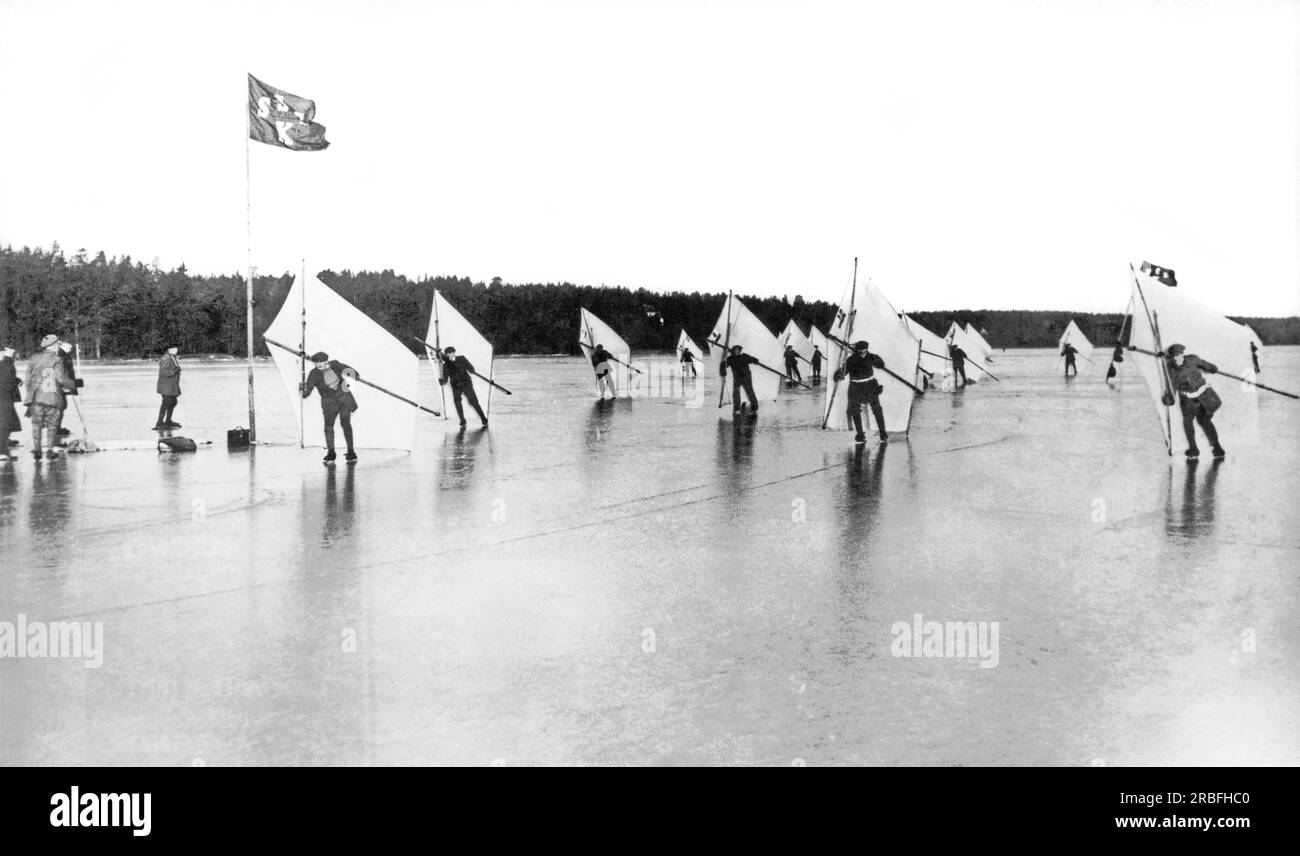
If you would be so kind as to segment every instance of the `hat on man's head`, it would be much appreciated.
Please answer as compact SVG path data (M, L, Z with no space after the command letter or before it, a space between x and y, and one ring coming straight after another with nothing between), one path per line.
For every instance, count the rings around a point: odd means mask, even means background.
M742 345L737 344L730 346L730 351L734 352L742 350Z
M310 356L311 361L316 363L323 362L327 362L329 358L327 352L319 351Z
M869 347L869 343L865 340L859 340L854 343L853 347L855 350L860 349L866 349Z
M47 334L42 339L40 343L40 349L46 349L58 343L60 338L54 334Z
M453 346L448 346L443 349L445 354L455 354L457 349Z
M59 347L62 351L70 353L73 349L72 343L65 341L59 341Z
M1169 346L1166 353L1170 356L1174 356L1184 354L1186 350L1184 345L1176 343Z

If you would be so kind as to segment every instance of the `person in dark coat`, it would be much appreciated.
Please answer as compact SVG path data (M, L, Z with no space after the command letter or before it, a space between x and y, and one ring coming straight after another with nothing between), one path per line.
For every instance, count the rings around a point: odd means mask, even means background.
M787 378L787 386L793 387L796 381L801 381L802 379L799 368L798 361L799 357L793 346L786 344L784 354L784 362Z
M356 401L349 389L348 381L360 377L354 368L335 360L331 360L326 352L317 352L310 357L314 367L300 386L302 397L307 399L314 389L320 395L327 452L323 460L328 464L336 460L334 424L337 420L341 425L347 449L345 459L350 465L357 461L350 415L357 409Z
M758 408L758 401L752 385L752 376L750 366L759 362L756 358L745 354L741 345L731 345L730 354L721 364L720 372L724 382L729 368L732 372L733 382L733 413L739 413L742 407L741 395L742 389L748 398L751 413L756 415Z
M968 383L964 368L964 363L967 356L963 349L954 343L949 343L949 352L955 379L960 379L960 386L964 387Z
M7 346L0 349L0 460L13 460L9 453L9 434L21 431L21 424L14 403L21 400L20 388L22 381L18 378L14 359L15 353L13 349Z
M439 381L441 385L451 384L454 405L459 418L459 424L462 429L467 425L462 406L462 396L466 399L482 421L483 428L488 426L488 420L481 408L474 389L471 374L475 369L466 357L457 355L455 347L449 346L443 349L442 371Z
M613 358L604 348L602 344L597 344L591 356L591 362L597 378L598 388L603 401L606 388L609 390L611 398L616 398L617 394L611 362Z
M1187 354L1183 344L1171 344L1167 350L1166 358L1171 384L1178 395L1184 430L1188 446L1186 456L1191 460L1200 456L1196 440L1194 424L1199 425L1211 445L1214 459L1223 459L1226 454L1219 441L1217 430L1212 422L1212 414L1222 402L1201 373L1217 373L1217 366L1192 354Z
M61 341L59 345L59 355L64 367L64 372L72 382L73 388L68 391L67 395L72 396L79 395L78 390L84 386L84 381L77 377L75 363L73 355L74 346L66 341ZM60 436L70 435L70 429L61 426L58 432Z
M862 443L866 440L862 416L862 404L868 404L876 422L881 443L889 442L882 408L879 397L881 390L880 382L874 378L874 369L886 367L882 358L869 352L869 343L861 340L853 344L853 352L845 361L842 369L836 372L833 378L836 382L848 379L847 414L856 430L855 442Z
M173 420L174 410L178 403L181 391L179 378L182 370L177 356L178 346L168 346L160 359L156 391L162 397L157 420L153 430L161 430L183 427Z
M693 353L689 347L684 347L681 356L680 360L683 378L685 378L688 369L692 378L698 377L694 361L694 357Z
M1077 349L1071 344L1067 342L1062 349L1061 354L1065 360L1065 376L1070 376L1072 368L1074 371L1074 375L1078 376L1076 360Z
M815 384L821 380L821 372L824 356L820 350L819 346L814 346L814 352L811 359L812 375L812 380Z

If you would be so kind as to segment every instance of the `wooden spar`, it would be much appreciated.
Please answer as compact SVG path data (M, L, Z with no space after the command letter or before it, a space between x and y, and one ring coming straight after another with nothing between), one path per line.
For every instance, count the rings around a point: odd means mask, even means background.
M1275 388L1246 378L1223 371L1218 371L1214 373L1262 389L1294 399L1300 400L1300 395ZM1129 345L1124 349L1158 358L1163 358L1165 354L1153 352L1137 346Z
M796 384L810 390L812 387L800 381L795 380L784 373L761 362L756 360L754 364L765 369L792 383ZM711 345L722 345L723 343L719 341L709 340Z
M469 373L495 388L499 389L507 395L512 395L512 392L489 378L473 370L469 370ZM415 336L411 336L412 339L435 351L440 361L445 360L445 356L440 348L425 341L419 337Z
M907 386L919 394L924 395L924 391L895 373L885 366L879 366L880 370L884 372L906 386ZM847 342L839 339L831 334L827 334L829 338L835 341L852 352L852 349Z
M724 315L726 319L725 338L721 355L720 368L723 379L720 385L718 408L722 408L725 404L726 390L725 371L726 361L729 357L732 303L733 295L730 290L724 306ZM711 347L719 343L711 340L709 341ZM733 377L733 395L735 395L734 386L734 374ZM736 401L736 406L740 407L740 402Z
M827 427L841 380L834 380L835 375L842 375L843 366L847 357L842 354L836 369L832 374L832 386L830 396L827 403L822 426L824 431ZM856 279L859 259L855 256L854 261L850 300L849 307L850 311L846 319L846 331L851 339L853 323L856 313ZM832 333L826 333L829 342L832 337ZM835 328L832 323L831 328Z
M358 376L359 377L348 378L349 381L356 381L390 396L422 411L441 417L441 413L421 405L414 401L391 391L379 385ZM291 347L272 339L264 334L263 338L266 342L292 354L303 356L304 352L296 348Z

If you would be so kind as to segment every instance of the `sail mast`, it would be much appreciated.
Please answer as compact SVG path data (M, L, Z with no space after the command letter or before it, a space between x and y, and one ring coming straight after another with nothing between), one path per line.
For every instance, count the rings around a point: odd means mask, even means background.
M722 357L721 356L723 367L729 355L730 346L731 324L731 319L733 308L733 298L732 291L729 290L727 300L725 304L726 329ZM726 392L726 380L724 376L720 385L718 408L724 407Z
M305 287L300 289L301 319L300 367L300 383L305 385L306 373L305 369L306 355L306 333L307 319L305 295L306 291ZM299 400L299 418L300 448L305 448L305 439L303 429L305 414L304 410L305 398ZM305 259L301 259L301 277L305 286Z
M844 342L852 343L852 329L854 320L856 296L856 281L858 266L858 258L854 257L854 261L850 300L848 305L849 311L845 319ZM829 395L822 425L823 430L827 428L837 392L842 381L833 379L830 395ZM832 378L842 371L848 352L844 344L839 344L840 353L836 368L832 374ZM828 334L828 339L833 341L833 333Z

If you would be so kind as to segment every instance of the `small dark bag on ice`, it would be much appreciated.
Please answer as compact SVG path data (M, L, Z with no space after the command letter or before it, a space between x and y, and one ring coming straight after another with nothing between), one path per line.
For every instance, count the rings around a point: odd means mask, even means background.
M157 449L161 452L193 452L197 450L197 445L195 441L189 438L181 437L167 437L159 440Z
M238 427L233 429L229 429L227 433L227 441L228 449L240 449L250 447L249 428Z

